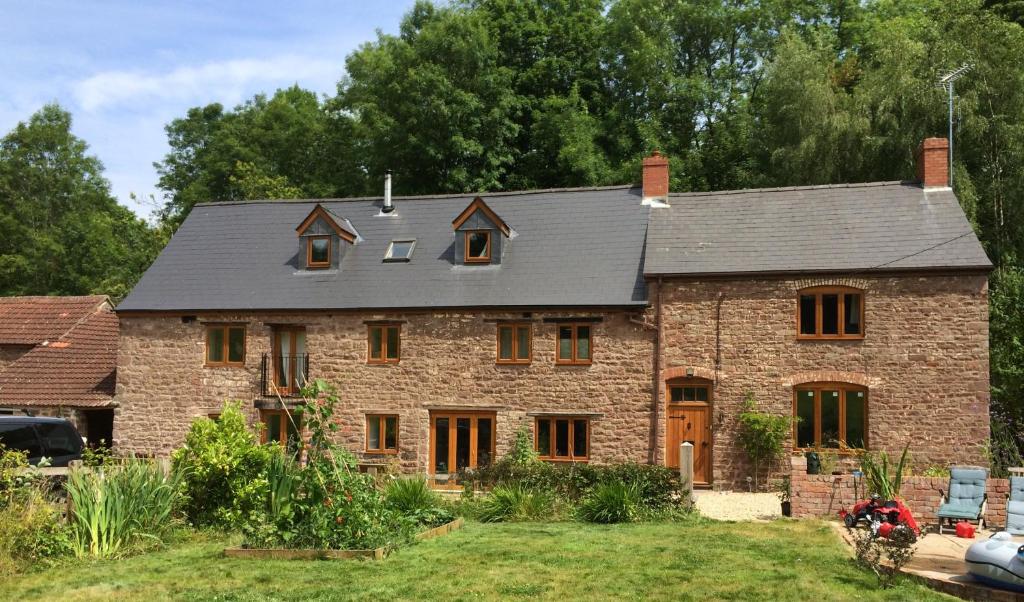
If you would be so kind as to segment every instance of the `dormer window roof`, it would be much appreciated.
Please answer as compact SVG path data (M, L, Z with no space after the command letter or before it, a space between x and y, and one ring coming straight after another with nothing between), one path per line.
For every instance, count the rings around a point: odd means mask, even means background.
M298 266L307 270L321 270L338 267L347 245L356 244L360 239L359 234L348 220L334 213L322 205L318 203L296 229L300 243L298 258Z
M354 244L359 238L359 234L348 220L337 215L318 203L310 213L296 229L299 236L304 236L310 234L324 234L322 224L328 226L336 235L350 244Z
M465 208L453 222L453 229L460 230L478 211L506 236L510 236L512 231L508 224L503 220L478 196Z
M453 220L453 228L456 234L455 249L456 262L468 265L495 264L501 263L503 238L511 238L514 232L508 224L484 202L482 198L477 197Z

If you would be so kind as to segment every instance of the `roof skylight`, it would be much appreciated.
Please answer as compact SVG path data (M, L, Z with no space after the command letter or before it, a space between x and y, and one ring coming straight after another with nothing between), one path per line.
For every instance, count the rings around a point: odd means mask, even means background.
M393 240L390 243L384 257L384 262L406 262L410 261L412 255L416 244L416 240Z

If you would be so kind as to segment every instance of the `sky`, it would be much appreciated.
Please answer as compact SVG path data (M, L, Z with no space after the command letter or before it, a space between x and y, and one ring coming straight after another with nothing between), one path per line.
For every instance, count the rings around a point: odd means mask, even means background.
M163 126L192 107L219 102L230 108L255 95L295 84L322 94L333 94L344 71L344 58L361 44L376 39L377 31L397 33L402 15L412 6L413 0L348 0L322 1L284 0L157 1L147 0L0 0L0 136L49 102L57 102L72 113L74 134L88 142L91 152L102 160L115 197L143 217L149 217L155 207L152 202L132 202L131 193L146 201L153 195L162 204L153 162L161 160L168 149Z

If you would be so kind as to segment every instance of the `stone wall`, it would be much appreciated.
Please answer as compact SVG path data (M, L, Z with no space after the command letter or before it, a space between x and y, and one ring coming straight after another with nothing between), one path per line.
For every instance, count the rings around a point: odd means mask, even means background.
M872 492L866 492L863 478L858 484L851 474L833 475L806 475L806 460L802 457L793 457L792 462L791 484L792 504L792 517L797 518L835 518L840 509L851 509L854 504L865 499ZM949 478L913 476L903 479L900 495L920 526L937 525L936 513L941 502L940 490L948 492ZM1006 511L1009 480L989 478L987 482L987 501L985 517L986 523L1001 529L1006 523Z
M530 318L533 325L533 364L526 366L496 365L496 319L523 319L522 312L452 312L421 313L249 314L183 317L121 315L115 434L117 446L127 452L166 454L181 444L192 419L219 412L224 399L241 399L248 415L255 419L254 400L259 397L261 355L270 349L273 324L293 324L305 326L311 378L322 378L338 386L342 401L336 414L340 424L339 440L368 460L386 461L389 457L361 454L365 446L365 414L396 413L400 416L400 460L405 471L426 471L429 451L429 410L434 409L483 409L496 411L496 451L499 457L508 449L520 425L533 426L532 412L595 413L591 423L591 459L596 462L630 461L647 462L650 447L653 334L636 323L628 313L534 312ZM593 364L589 366L555 366L556 324L543 322L543 318L595 316L603 320L593 325ZM204 322L247 322L247 349L244 368L204 367ZM367 365L367 319L401 321L401 362L393 365Z
M713 381L713 479L717 488L745 488L749 470L744 453L736 446L737 416L746 394L752 392L760 407L785 415L793 415L794 385L818 381L845 381L868 386L868 447L897 454L907 442L916 466L986 463L983 447L989 435L989 387L987 278L979 273L952 276L910 275L864 278L709 280L666 280L662 286L663 322L662 381L690 373ZM864 290L865 336L862 340L842 341L796 340L796 310L798 289L820 285L847 285ZM658 452L664 457L664 424L661 420Z

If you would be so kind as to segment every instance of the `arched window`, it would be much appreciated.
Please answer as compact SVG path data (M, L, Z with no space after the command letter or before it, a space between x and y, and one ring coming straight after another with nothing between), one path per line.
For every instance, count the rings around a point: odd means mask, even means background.
M868 435L868 391L866 387L847 383L810 383L794 387L794 439L796 449L867 449Z
M865 328L864 319L864 291L849 287L812 287L798 291L797 317L798 339L859 339L864 337Z

